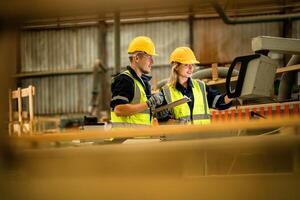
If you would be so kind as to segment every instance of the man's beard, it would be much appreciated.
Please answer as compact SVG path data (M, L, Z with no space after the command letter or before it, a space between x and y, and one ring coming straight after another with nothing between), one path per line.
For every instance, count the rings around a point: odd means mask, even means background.
M150 72L148 71L141 70L143 74L150 74Z
M141 66L140 68L141 72L144 74L150 74L150 71L148 71L144 70Z

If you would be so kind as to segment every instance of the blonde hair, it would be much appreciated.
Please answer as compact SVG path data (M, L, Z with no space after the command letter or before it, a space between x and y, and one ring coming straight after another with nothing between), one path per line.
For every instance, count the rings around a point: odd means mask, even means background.
M172 62L171 65L171 72L168 82L168 84L174 87L175 87L178 79L178 75L176 69L179 65L180 67L180 63L176 62Z

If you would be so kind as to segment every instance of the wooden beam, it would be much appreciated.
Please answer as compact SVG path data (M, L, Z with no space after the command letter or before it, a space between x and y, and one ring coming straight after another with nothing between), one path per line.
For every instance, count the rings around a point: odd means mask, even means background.
M218 63L213 63L212 66L212 79L213 81L217 81L218 79Z
M92 67L87 67L91 69L70 69L66 70L52 71L32 72L20 73L14 75L13 78L22 78L35 77L50 76L65 75L82 74L91 74L93 72Z
M29 132L31 135L33 131L34 115L34 110L33 103L34 105L33 100L33 96L35 92L35 87L34 87L30 85L28 88L30 90L29 95Z
M169 125L146 128L122 128L110 130L102 130L100 129L84 131L77 130L69 131L65 131L60 133L46 134L42 134L42 133L31 136L27 136L17 137L14 139L21 140L30 142L35 141L62 141L84 139L96 139L119 138L127 138L147 136L153 137L168 136L186 136L190 134L200 136L204 134L213 133L227 132L239 130L244 129L255 130L273 128L285 126L295 126L299 127L300 123L300 117L290 117L292 118L268 119L264 120L244 121L239 121L239 124L235 121L231 122L226 122L226 130L224 130L224 123L214 123L210 125L189 125L191 126L183 125ZM299 133L300 129L297 129Z
M215 81L212 80L207 82L207 85L214 85L225 84L226 83L226 79L222 78L224 79L220 79ZM237 77L232 77L231 80L231 82L233 82L237 81Z
M286 72L295 71L299 71L300 69L300 64L296 65L294 65L278 68L277 69L276 74L280 74Z

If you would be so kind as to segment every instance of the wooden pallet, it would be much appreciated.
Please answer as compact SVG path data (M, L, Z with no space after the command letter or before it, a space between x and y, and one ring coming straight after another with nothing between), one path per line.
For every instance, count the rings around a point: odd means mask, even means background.
M29 134L33 132L34 114L33 101L33 97L35 94L35 87L31 85L28 87L23 89L19 88L16 90L10 90L9 93L9 135L16 134L19 136L25 133L29 133ZM29 100L28 102L28 106L29 110L28 111L29 115L29 119L28 120L24 120L22 104L23 98L27 98L27 96ZM16 99L17 101L17 120L15 120L14 115L13 107L13 103Z

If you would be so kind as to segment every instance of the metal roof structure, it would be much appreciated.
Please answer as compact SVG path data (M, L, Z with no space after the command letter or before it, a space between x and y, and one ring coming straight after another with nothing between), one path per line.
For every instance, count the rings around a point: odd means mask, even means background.
M227 14L233 16L257 15L262 14L278 14L282 15L300 12L300 2L296 0L288 0L284 1L278 0L255 0L251 1L245 0L212 0L208 1L202 0L163 0L165 1L157 0L112 0L108 1L102 0L41 0L38 1L34 0L21 1L23 0L12 0L8 1L0 1L0 18L7 20L15 19L20 21L27 20L56 18L63 18L67 19L75 16L79 19L87 15L103 19L113 18L113 13L117 11L120 12L121 18L150 17L168 16L173 15L188 14L209 15L213 15L217 13L213 4L218 4L221 9Z

